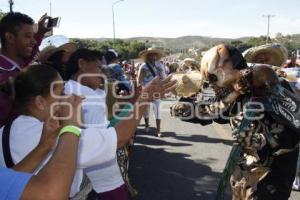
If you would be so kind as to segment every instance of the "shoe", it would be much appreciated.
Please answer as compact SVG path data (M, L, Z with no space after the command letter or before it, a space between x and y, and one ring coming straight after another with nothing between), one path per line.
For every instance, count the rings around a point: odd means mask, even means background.
M161 132L157 132L159 133L156 133L157 137L161 138L162 136Z
M296 191L300 191L300 180L299 176L296 176L296 177L293 183L292 190Z
M146 132L144 133L149 133L150 130L149 127L145 127L144 131Z
M300 191L300 187L298 186L292 186L292 190L295 191Z

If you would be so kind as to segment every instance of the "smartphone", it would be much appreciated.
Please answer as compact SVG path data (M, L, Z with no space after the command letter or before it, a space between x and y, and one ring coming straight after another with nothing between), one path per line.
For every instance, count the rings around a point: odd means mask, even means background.
M47 23L47 28L54 28L59 26L60 21L60 17L56 17L54 18L50 18Z

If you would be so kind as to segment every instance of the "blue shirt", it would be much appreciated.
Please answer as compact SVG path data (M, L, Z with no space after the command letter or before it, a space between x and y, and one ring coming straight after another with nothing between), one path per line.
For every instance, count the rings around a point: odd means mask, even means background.
M19 172L6 168L0 168L0 198L4 200L16 200L20 199L23 192L27 184L32 176L32 174Z
M147 84L156 77L151 73L151 72L147 65L147 63L143 63L141 66L141 70L145 71L144 72L144 75L142 84L143 86ZM151 65L151 66L156 76L159 76L161 80L165 79L166 78L166 74L164 68L160 62L156 60L155 65Z
M129 82L125 77L125 74L123 69L121 65L116 63L111 63L113 64L109 64L108 66L111 70L113 74L112 75L113 79L114 79L121 82L120 84L124 85L128 90L131 90L130 80Z

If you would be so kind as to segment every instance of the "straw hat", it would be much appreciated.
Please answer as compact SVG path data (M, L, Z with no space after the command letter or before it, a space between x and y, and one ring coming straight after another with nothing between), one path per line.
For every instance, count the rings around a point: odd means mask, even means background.
M72 42L61 45L60 47L56 47L52 45L46 47L39 53L38 60L41 63L45 63L50 56L59 51L64 50L64 51L72 53L77 50L77 47L75 43L71 43Z
M185 65L189 66L193 64L199 66L198 62L194 59L192 58L185 58L183 61Z
M188 66L189 67L195 67L197 68L193 70L199 70L200 69L200 65L195 59L191 58L185 58L183 61L184 65Z
M164 55L164 51L161 49L155 49L149 48L146 50L144 50L139 53L140 59L141 57L144 61L146 59L148 54L157 54L158 56L157 60L158 58L158 60L162 58Z
M268 64L276 66L280 66L286 61L288 54L288 52L286 48L281 45L277 43L274 44L269 44L263 45L256 47L251 48L247 50L243 53L243 55L247 62L252 63L256 63L257 61L255 60L258 54L262 54L263 53L268 55L269 57L269 61L266 63L263 64Z
M180 72L175 73L172 75L172 79L177 81L177 85L176 90L177 95L180 96L188 97L192 95L197 93L201 89L202 79L201 73L197 71L193 71L188 73Z

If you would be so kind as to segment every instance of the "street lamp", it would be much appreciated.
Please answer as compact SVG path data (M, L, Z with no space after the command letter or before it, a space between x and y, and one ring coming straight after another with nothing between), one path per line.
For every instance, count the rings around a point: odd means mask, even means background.
M270 27L270 18L275 17L275 15L273 15L267 14L269 15L264 15L261 17L266 17L268 21L267 34L266 44L267 43L268 43L270 36L269 38L270 31L269 33Z
M115 26L114 11L114 7L116 4L121 2L125 0L117 0L119 1L115 1L112 5L112 10L113 24L113 39L115 43Z

